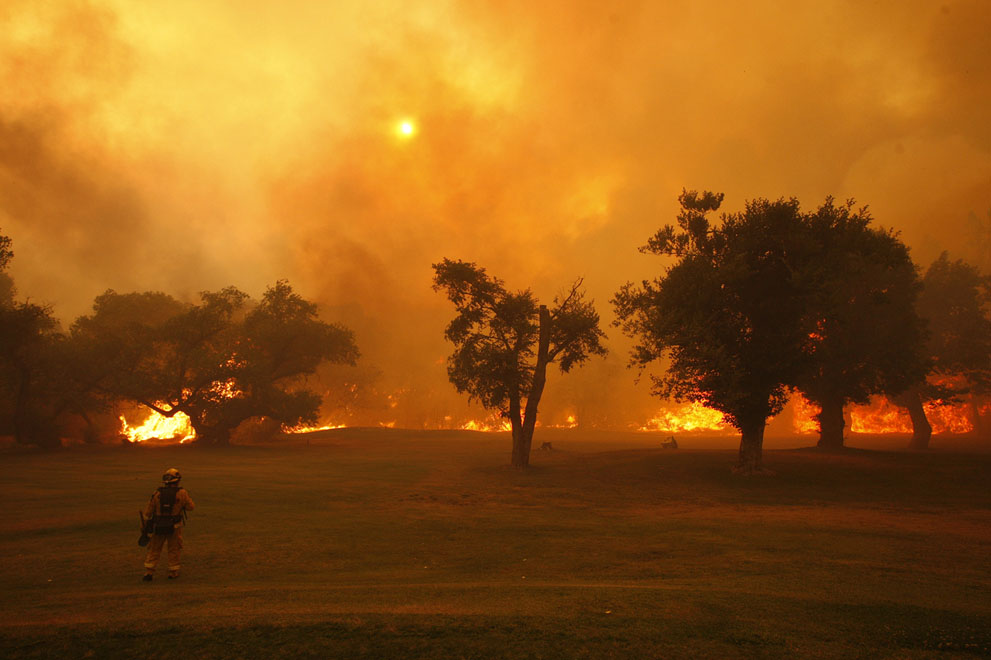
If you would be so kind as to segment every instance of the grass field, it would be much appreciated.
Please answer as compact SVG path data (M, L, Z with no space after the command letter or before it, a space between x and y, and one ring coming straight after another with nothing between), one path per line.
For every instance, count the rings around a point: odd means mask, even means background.
M657 449L655 439L629 434L553 433L554 452L535 451L530 471L512 471L506 435L347 429L309 435L310 444L212 449L193 447L79 447L51 454L8 451L4 456L0 556L0 658L680 658L684 657L961 658L991 655L991 453L853 451L837 454L781 449L767 450L764 460L776 476L749 478L731 475L732 449ZM178 467L198 507L187 525L182 579L166 581L163 562L154 583L141 583L143 550L137 546L137 515L166 467Z

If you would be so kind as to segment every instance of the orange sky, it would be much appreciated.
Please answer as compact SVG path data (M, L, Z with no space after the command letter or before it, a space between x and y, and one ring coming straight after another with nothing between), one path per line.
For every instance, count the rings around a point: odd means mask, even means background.
M509 1L171 2L5 0L0 12L0 230L15 240L12 272L21 295L52 304L65 322L84 312L99 292L160 289L183 297L233 284L255 295L281 277L356 329L367 367L381 371L389 387L411 386L453 397L440 361L448 351L439 335L452 310L430 287L431 263L447 257L477 261L515 287L531 286L546 299L581 275L609 323L608 299L622 282L659 273L660 263L635 251L659 225L672 221L681 187L725 191L727 211L741 208L745 198L795 196L811 207L829 194L870 204L878 224L899 228L922 265L947 248L956 256L988 259L969 228L973 216L986 218L991 207L991 6L983 0L936 2L659 2ZM549 391L549 408L563 410L577 398L602 399L598 385L632 387L617 332L610 331L614 356ZM414 121L417 133L405 140L395 132L401 119Z

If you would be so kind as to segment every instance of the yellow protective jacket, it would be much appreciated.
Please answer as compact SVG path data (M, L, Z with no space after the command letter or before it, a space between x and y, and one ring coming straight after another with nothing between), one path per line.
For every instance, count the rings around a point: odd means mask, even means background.
M187 491L183 488L179 487L176 497L176 503L174 515L178 515L184 511L192 511L196 506ZM156 489L149 502L144 513L146 519L150 519L157 515L161 515L160 504L159 506L160 493ZM177 526L182 524L180 517Z

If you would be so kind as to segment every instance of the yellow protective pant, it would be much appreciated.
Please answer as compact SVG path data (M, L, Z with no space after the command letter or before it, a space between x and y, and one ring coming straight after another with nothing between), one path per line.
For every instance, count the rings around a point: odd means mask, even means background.
M147 573L151 574L155 571L164 546L167 541L168 567L170 573L177 573L180 569L180 558L182 547L182 527L176 527L174 532L168 536L156 534L151 535L148 549L144 564Z

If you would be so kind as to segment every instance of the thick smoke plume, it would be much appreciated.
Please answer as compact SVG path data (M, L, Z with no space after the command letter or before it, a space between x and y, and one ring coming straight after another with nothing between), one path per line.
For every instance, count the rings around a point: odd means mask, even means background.
M944 249L991 269L987 229L991 218L991 7L981 0L860 3L588 2L340 2L140 3L113 1L42 3L14 0L0 11L0 229L16 241L12 273L22 294L52 304L65 323L85 311L102 290L163 290L183 297L233 284L256 295L280 277L323 305L327 317L353 326L365 359L359 371L330 378L360 380L389 395L398 425L436 424L464 407L445 380L442 329L453 311L430 288L431 264L445 257L476 261L517 288L530 287L547 299L582 275L606 322L613 318L606 301L622 282L655 275L664 265L635 251L659 225L672 221L681 187L725 191L729 211L742 207L745 198L796 196L809 208L830 194L870 205L878 224L899 229L923 267ZM613 332L609 359L551 383L545 408L550 422L576 413L580 420L620 426L644 420L656 406L624 367L626 344ZM413 136L396 131L402 119L416 126Z

